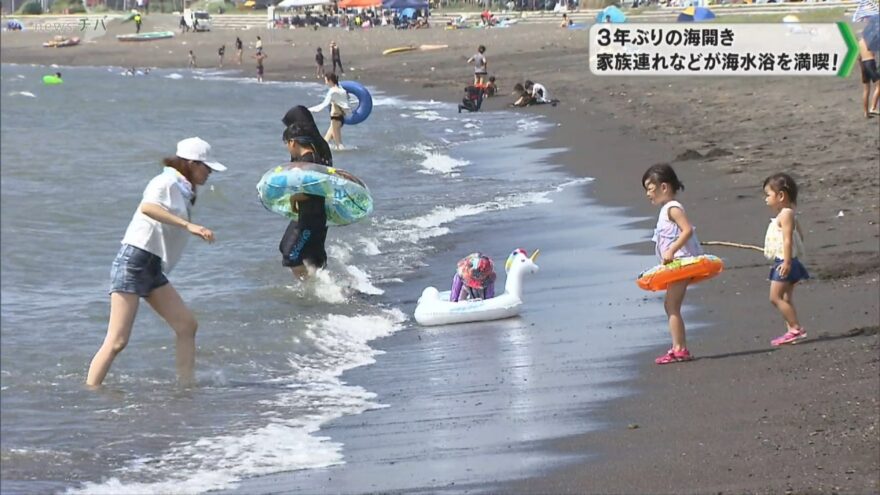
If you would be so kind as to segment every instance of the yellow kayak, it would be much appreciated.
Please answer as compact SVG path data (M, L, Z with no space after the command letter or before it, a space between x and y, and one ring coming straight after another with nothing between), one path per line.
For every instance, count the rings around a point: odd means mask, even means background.
M390 48L383 51L383 55L387 55L406 52L413 51L417 49L417 47L410 45L410 46Z

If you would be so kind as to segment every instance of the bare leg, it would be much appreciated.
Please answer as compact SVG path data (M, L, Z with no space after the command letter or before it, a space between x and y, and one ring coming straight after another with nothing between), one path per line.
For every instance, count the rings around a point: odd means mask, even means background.
M332 133L334 139L339 149L343 149L342 134L341 130L342 126L342 122L335 120L331 120L331 125L330 129Z
M786 282L771 281L770 286L770 301L780 312L784 318L786 323L790 329L801 329L793 302L793 296L794 284Z
M176 335L176 365L179 381L183 384L190 384L194 382L195 349L195 336L198 324L193 314L183 301L174 287L169 283L155 290L148 296L147 301L153 308L172 328Z
M880 111L880 81L874 83L874 92L871 107L871 111L876 112Z
M293 275L297 280L302 281L309 277L309 273L308 268L304 265L301 265L292 267L291 268Z
M862 98L863 114L865 118L869 118L869 107L870 89L871 85L870 82L863 84Z
M111 306L107 334L104 341L91 362L86 382L89 386L97 386L101 385L115 358L127 345L139 304L139 298L137 294L114 292L110 298Z
M672 348L676 351L680 351L687 348L685 329L685 325L681 313L681 308L686 292L690 280L686 280L670 284L667 289L664 305L668 319L669 328L672 340Z

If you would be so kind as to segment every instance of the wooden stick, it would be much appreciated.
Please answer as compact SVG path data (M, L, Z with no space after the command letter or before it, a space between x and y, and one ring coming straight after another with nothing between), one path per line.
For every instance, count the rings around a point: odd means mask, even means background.
M740 248L745 249L749 249L758 251L763 252L763 248L755 245L745 244L723 241L705 241L700 243L701 245L714 246L722 246Z

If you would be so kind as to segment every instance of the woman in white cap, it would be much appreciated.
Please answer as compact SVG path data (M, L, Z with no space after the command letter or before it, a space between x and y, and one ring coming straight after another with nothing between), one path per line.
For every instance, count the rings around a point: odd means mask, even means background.
M91 362L87 379L87 385L97 386L102 383L115 357L127 345L141 298L145 299L151 306L172 328L176 335L176 367L181 383L192 383L194 374L196 319L166 277L177 263L190 236L194 235L208 242L214 242L214 233L208 228L190 222L191 210L196 201L197 186L204 185L212 171L225 171L226 167L210 158L211 146L199 137L181 140L177 145L176 156L163 159L164 170L149 182L144 191L142 199L129 224L111 269L110 314L107 334L103 343Z

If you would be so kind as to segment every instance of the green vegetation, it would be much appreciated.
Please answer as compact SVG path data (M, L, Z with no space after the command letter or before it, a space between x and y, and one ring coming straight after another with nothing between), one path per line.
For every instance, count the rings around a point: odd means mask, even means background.
M723 23L779 23L787 15L792 15L792 13L743 14L726 14L716 12L717 16L714 22ZM844 20L845 12L845 8L832 8L830 9L820 9L803 11L794 13L798 18L800 22L808 23L835 22Z
M31 1L23 5L18 11L19 14L24 15L39 15L43 13L41 4L35 1Z
M52 5L50 9L51 13L63 13L76 14L85 13L86 11L84 6L82 0L56 0Z

